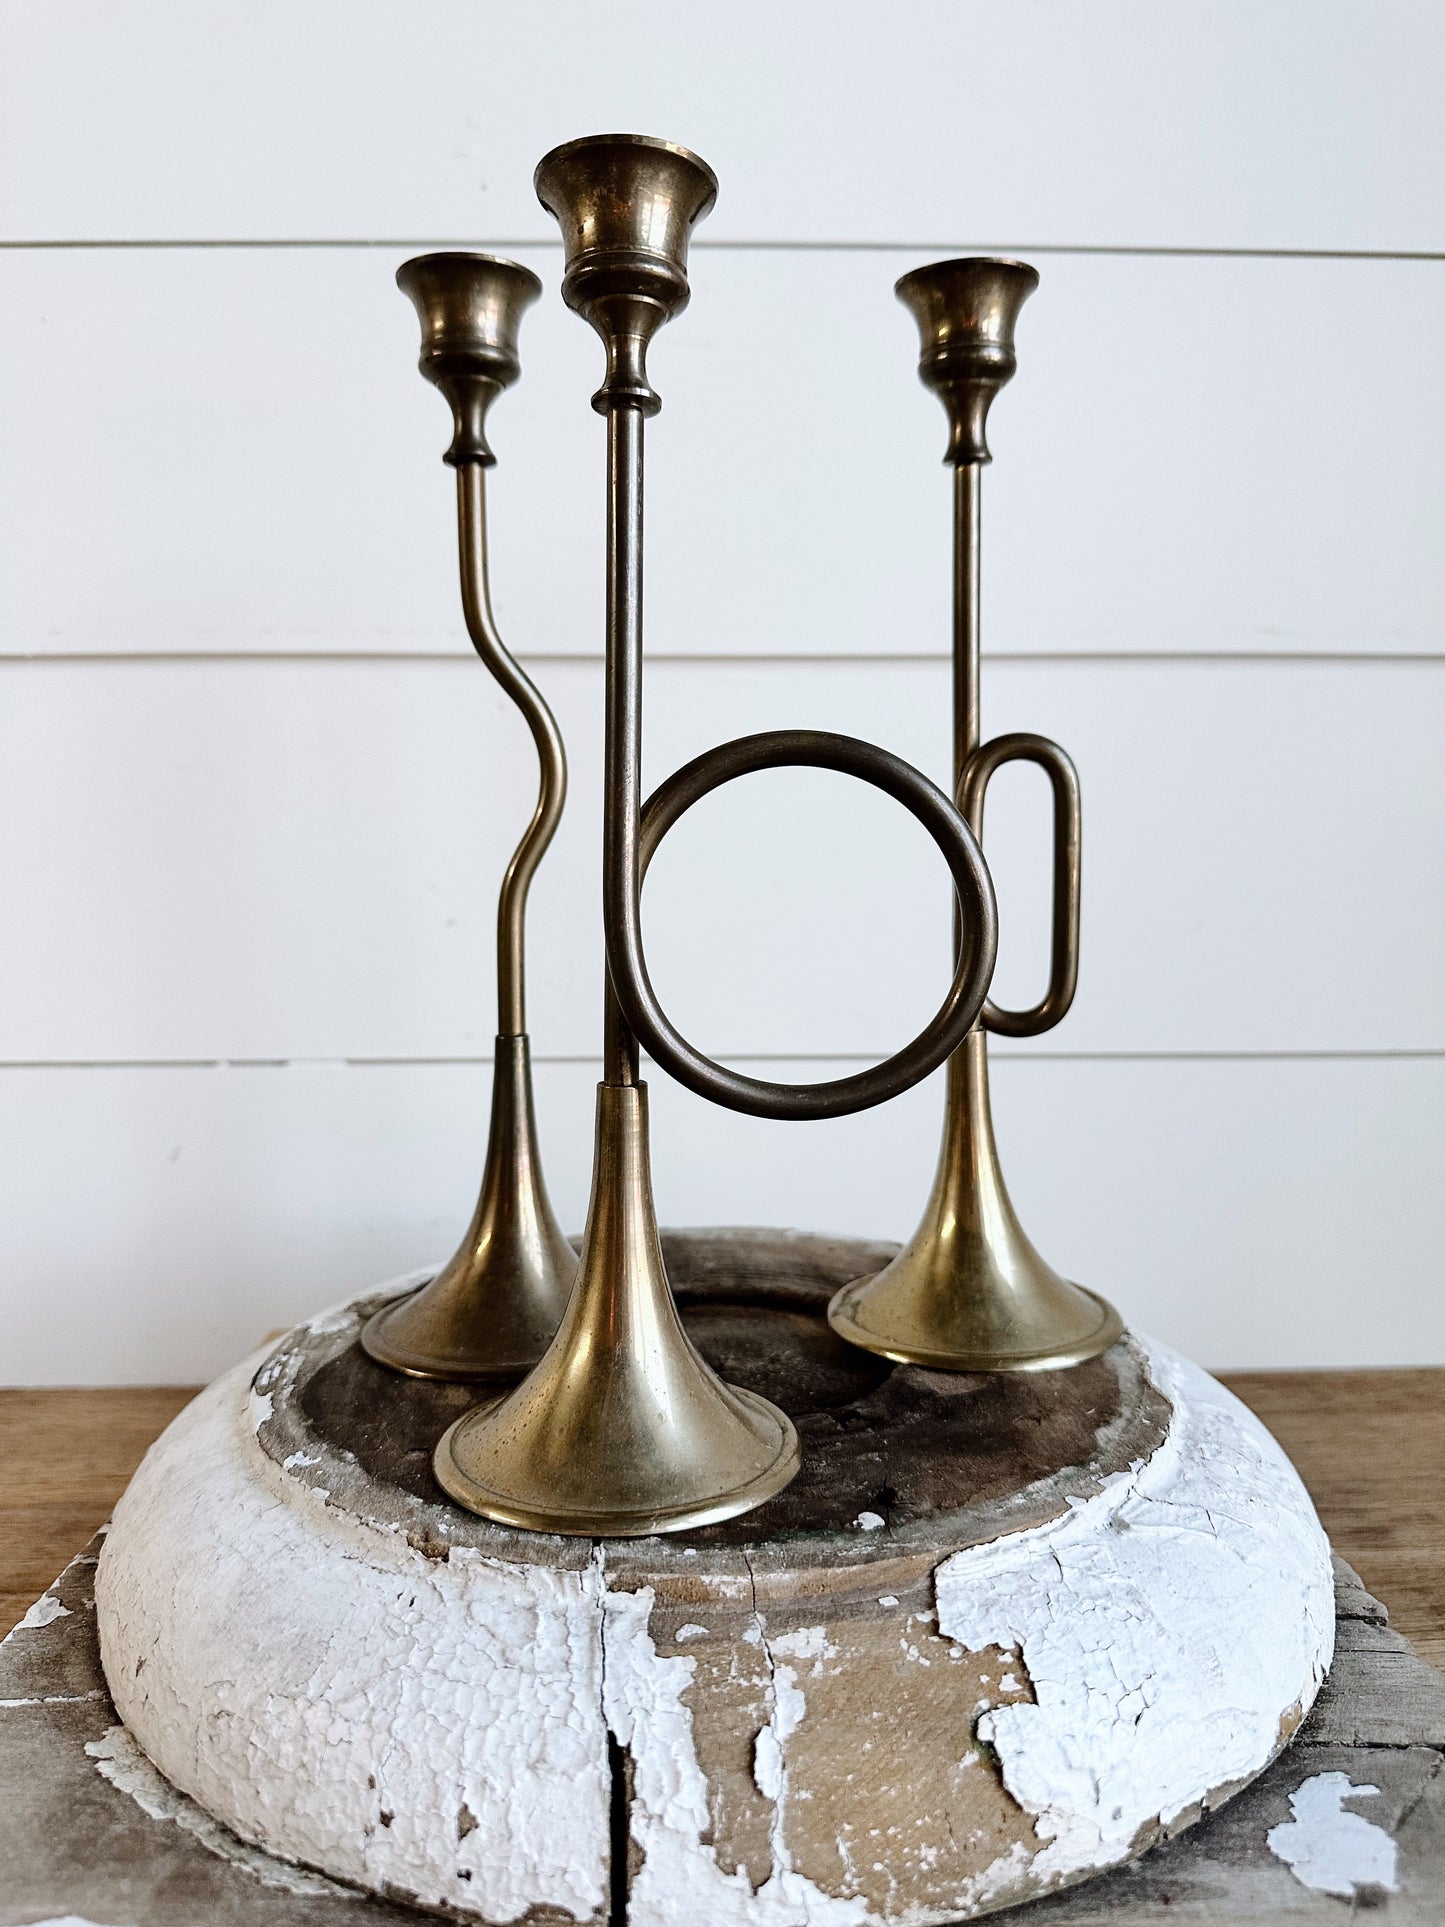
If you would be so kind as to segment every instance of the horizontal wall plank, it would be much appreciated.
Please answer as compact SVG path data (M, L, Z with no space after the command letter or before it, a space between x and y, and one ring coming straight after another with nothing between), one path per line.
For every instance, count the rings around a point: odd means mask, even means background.
M575 0L507 12L451 0L404 6L396 0L260 0L222 12L161 0L121 9L96 0L8 8L0 73L0 231L18 237L471 235L537 238L548 232L531 190L532 166L549 145L599 126L633 127L690 143L717 167L724 188L710 232L726 239L983 240L1221 247L1422 249L1445 246L1438 97L1445 37L1437 10L1404 0L1317 0L1306 12L1284 0L1110 0L1002 8L974 0L920 0L888 14L812 0L784 7L743 0L706 12L621 0L603 9Z
M8 1294L3 1379L15 1383L193 1382L219 1370L275 1328L379 1280L445 1256L465 1223L478 1174L489 1074L477 1067L298 1068L221 1071L0 1072L0 1155L11 1178L2 1239ZM1010 1059L995 1072L998 1131L1020 1216L1051 1261L1116 1299L1130 1320L1217 1368L1445 1363L1445 1316L1436 1263L1445 1228L1437 1149L1445 1129L1445 1065L1388 1063L1044 1064ZM653 1083L656 1197L664 1223L775 1222L870 1236L905 1236L921 1210L937 1148L938 1080L879 1112L819 1126L764 1125L719 1111L658 1078ZM570 1228L586 1213L594 1066L542 1067L536 1080L546 1168L556 1206Z
M391 281L399 252L0 253L0 653L466 652L457 605L445 405L415 375L416 323ZM995 408L986 502L986 645L1002 653L1445 653L1445 569L1437 536L1445 501L1445 263L1052 258L1019 327L1020 374ZM941 411L915 380L916 334L891 290L907 256L746 251L698 257L693 304L653 351L665 411L650 432L648 585L650 646L667 653L939 655L948 649L949 498ZM524 377L493 417L501 464L491 485L498 617L518 650L593 655L601 646L603 429L586 402L600 374L598 343L557 296L558 255L532 252L549 292L523 325ZM1341 362L1363 351L1359 316L1378 316L1390 344L1344 401Z
M492 1043L495 887L535 795L535 759L523 726L476 662L35 663L0 670L0 1060L70 1061L482 1056ZM1445 665L1180 663L1001 663L988 668L984 726L1051 733L1077 758L1085 795L1084 963L1076 1009L1044 1046L1073 1052L1414 1051L1445 1048ZM659 992L683 1029L714 1054L884 1054L922 1026L943 989L948 890L935 852L903 812L865 787L816 772L772 772L727 787L676 828L657 858L645 901L649 951ZM646 679L649 782L726 737L775 726L814 726L879 740L940 776L947 768L947 666L904 664L653 664ZM571 750L573 800L533 892L531 1028L544 1054L588 1056L598 1044L601 668L594 663L550 663L542 675ZM997 993L1015 1005L1038 995L1047 947L1047 792L1033 772L1000 775L987 825L1004 926Z

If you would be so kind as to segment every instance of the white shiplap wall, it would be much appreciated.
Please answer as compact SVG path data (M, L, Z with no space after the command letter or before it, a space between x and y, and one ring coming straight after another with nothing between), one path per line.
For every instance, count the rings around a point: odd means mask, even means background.
M584 1215L597 1035L602 428L588 407L599 351L556 294L560 257L529 177L554 141L610 125L683 139L718 167L723 192L694 254L694 304L653 351L665 411L650 434L648 758L654 776L729 733L797 722L873 735L940 774L947 768L947 493L940 410L915 382L916 339L891 282L917 260L986 247L1031 255L1044 278L1020 325L1021 374L997 406L986 498L986 727L1054 733L1080 762L1086 798L1084 973L1076 1011L1047 1039L998 1051L998 1128L1023 1218L1049 1257L1212 1365L1445 1362L1445 565L1445 20L1425 4L1086 0L1081 4L487 6L461 0L252 0L243 10L24 0L0 8L0 1161L0 1383L197 1379L315 1305L448 1250L470 1208L487 1108L494 885L534 790L527 738L466 647L456 606L443 404L416 377L414 321L391 276L406 255L446 240L516 253L549 288L523 328L524 381L496 410L495 569L499 618L559 711L574 765L570 813L533 893L532 1016L549 1182L569 1224ZM814 1077L896 1046L940 990L948 908L931 851L900 814L840 779L775 774L719 795L668 841L649 890L649 941L669 1008L709 1049ZM882 1111L824 1126L765 1126L706 1107L656 1077L657 1194L665 1221L768 1221L903 1236L920 1211L936 1151L938 1081ZM1046 934L1046 811L1040 785L1007 772L989 809L1005 932L998 989L1017 1002L1038 986Z

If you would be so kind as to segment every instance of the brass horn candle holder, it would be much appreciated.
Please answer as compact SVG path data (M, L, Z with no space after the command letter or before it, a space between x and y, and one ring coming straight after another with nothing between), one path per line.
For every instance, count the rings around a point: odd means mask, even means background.
M462 1245L440 1273L416 1292L376 1313L363 1331L363 1347L380 1363L415 1376L454 1380L516 1377L539 1360L558 1328L576 1276L577 1258L556 1221L545 1186L538 1149L525 1006L525 910L531 880L560 820L567 786L563 743L552 712L498 635L489 600L484 473L496 461L485 434L490 405L520 374L516 340L521 317L541 293L541 282L525 267L484 255L443 252L408 261L396 276L423 324L421 372L440 389L453 408L454 437L443 459L456 470L461 592L466 629L479 656L520 710L531 731L540 761L540 790L534 814L507 868L499 898L497 934L498 1015L491 1123L480 1196Z
M993 774L1008 761L1032 761L1048 777L1054 800L1054 862L1050 980L1044 997L1028 1011L1009 1011L989 1001L948 1068L944 1139L933 1190L921 1224L901 1253L882 1272L845 1286L828 1310L833 1328L847 1340L896 1360L956 1371L1048 1370L1075 1365L1107 1349L1122 1334L1122 1322L1111 1304L1057 1274L1032 1246L1015 1213L1000 1168L990 1108L987 1033L1033 1037L1055 1027L1071 1007L1078 976L1081 838L1080 788L1073 763L1057 742L1020 732L980 743L981 471L991 458L985 434L990 404L1015 372L1014 328L1020 308L1039 283L1036 270L1020 262L962 258L921 268L900 279L895 292L916 318L921 335L920 379L940 397L950 421L945 463L954 470L953 568L954 780L959 805L981 839L985 794Z
M643 426L662 406L648 379L647 350L654 333L688 304L688 238L718 192L713 172L686 148L621 134L578 140L549 153L536 172L538 197L561 225L565 247L564 300L596 329L607 353L604 382L592 401L608 427L603 892L606 967L604 1077L598 1089L592 1194L576 1283L560 1328L542 1360L516 1388L471 1410L444 1433L433 1458L438 1481L462 1506L509 1525L557 1533L625 1536L680 1530L727 1518L762 1503L795 1476L800 1454L792 1423L766 1400L723 1384L687 1339L668 1285L651 1199L646 1086L639 1079L639 1044L691 1091L753 1116L795 1120L839 1116L899 1095L960 1048L983 1006L997 948L993 887L976 838L953 802L912 766L878 746L818 731L773 731L728 742L679 769L644 804L641 791ZM825 1084L796 1086L748 1077L706 1058L671 1025L649 982L640 928L640 895L647 864L662 835L692 804L734 777L778 766L824 767L866 780L900 800L933 836L949 867L960 908L954 976L939 1012L914 1040L879 1066Z

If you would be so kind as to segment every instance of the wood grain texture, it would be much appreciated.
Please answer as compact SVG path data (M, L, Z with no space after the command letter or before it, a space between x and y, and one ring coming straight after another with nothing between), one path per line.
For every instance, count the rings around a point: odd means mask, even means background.
M0 1461L7 1469L0 1487L0 1633L7 1632L105 1520L150 1443L193 1395L193 1388L125 1387L96 1391L80 1389L0 1389Z
M1392 1625L1437 1666L1445 1667L1445 1505L1439 1469L1445 1462L1445 1369L1223 1374L1225 1381L1269 1426L1301 1471L1337 1552L1351 1564L1389 1609ZM184 1388L138 1388L91 1390L0 1390L0 1457L9 1470L0 1498L0 1631L7 1631L106 1517L146 1447L193 1392Z
M1336 1551L1358 1571L1367 1588L1387 1605L1392 1626L1410 1640L1420 1654L1445 1671L1445 1373L1445 1369L1220 1374L1226 1384L1253 1409L1286 1448L1309 1488Z

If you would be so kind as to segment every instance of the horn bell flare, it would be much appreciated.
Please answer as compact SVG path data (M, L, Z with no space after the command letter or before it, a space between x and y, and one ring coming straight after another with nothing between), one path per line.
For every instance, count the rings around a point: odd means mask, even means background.
M505 1525L564 1535L634 1537L700 1527L749 1511L786 1486L800 1467L798 1438L790 1420L767 1400L723 1383L700 1356L682 1326L667 1280L652 1203L648 1161L646 1086L599 1085L593 1193L576 1287L557 1337L537 1368L512 1392L474 1408L449 1428L437 1445L433 1465L440 1484L459 1505Z
M896 1361L958 1372L1040 1371L1070 1368L1107 1350L1124 1332L1121 1317L1103 1298L1059 1276L1041 1257L1022 1228L1003 1181L989 1112L985 1036L976 1029L950 1064L944 1145L930 1201L917 1232L884 1270L844 1286L829 1303L829 1323L844 1340Z
M378 1311L363 1328L361 1345L376 1362L409 1376L460 1382L518 1378L542 1357L560 1325L575 1282L578 1259L556 1220L546 1189L539 1154L527 1035L497 1038L490 1132L482 1185L473 1218L457 1252L437 1276L416 1291Z

